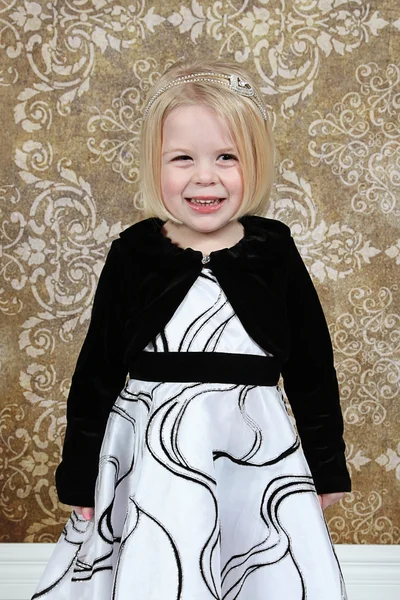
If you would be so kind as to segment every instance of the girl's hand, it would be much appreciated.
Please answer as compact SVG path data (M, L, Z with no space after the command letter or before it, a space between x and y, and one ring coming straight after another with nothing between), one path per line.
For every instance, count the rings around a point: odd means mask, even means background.
M82 516L87 520L91 520L93 516L94 509L91 507L84 507L72 506L72 509L74 509L76 513Z
M324 494L318 495L321 507L323 511L328 507L333 504L339 501L345 496L345 492L337 492L339 493L334 493Z

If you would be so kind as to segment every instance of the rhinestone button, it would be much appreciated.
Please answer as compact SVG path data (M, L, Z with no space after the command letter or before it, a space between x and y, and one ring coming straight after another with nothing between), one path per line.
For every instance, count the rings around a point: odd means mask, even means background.
M202 264L208 264L206 263L210 262L210 256L206 255L204 255L201 260Z

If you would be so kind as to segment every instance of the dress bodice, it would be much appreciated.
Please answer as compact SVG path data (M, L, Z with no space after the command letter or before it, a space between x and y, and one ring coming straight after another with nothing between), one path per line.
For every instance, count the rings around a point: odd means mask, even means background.
M217 352L273 356L261 348L248 334L231 306L211 269L207 267L203 267L200 274L166 326L146 347L144 351L167 352Z

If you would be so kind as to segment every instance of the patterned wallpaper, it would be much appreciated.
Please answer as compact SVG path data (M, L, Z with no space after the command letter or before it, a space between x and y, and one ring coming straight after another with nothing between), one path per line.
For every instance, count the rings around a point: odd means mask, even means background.
M335 543L400 544L399 484L400 480L399 383L400 145L400 64L400 6L397 0L220 0L191 1L164 0L154 4L145 0L0 0L0 46L1 142L0 151L1 249L0 286L1 334L0 343L1 394L0 415L0 542L56 542L70 509L58 503L53 479L65 430L65 401L77 354L86 331L95 287L109 244L121 229L141 218L137 190L140 117L148 87L171 61L203 55L233 58L257 76L273 120L278 149L278 175L268 215L288 223L318 289L331 331L342 397L348 462L355 489L325 515Z

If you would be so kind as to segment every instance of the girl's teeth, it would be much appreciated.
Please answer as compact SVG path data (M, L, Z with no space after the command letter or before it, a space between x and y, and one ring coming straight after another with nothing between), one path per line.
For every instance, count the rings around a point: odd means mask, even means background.
M207 201L201 200L189 199L191 203L193 203L205 205L210 205L217 204L221 201L219 199Z

